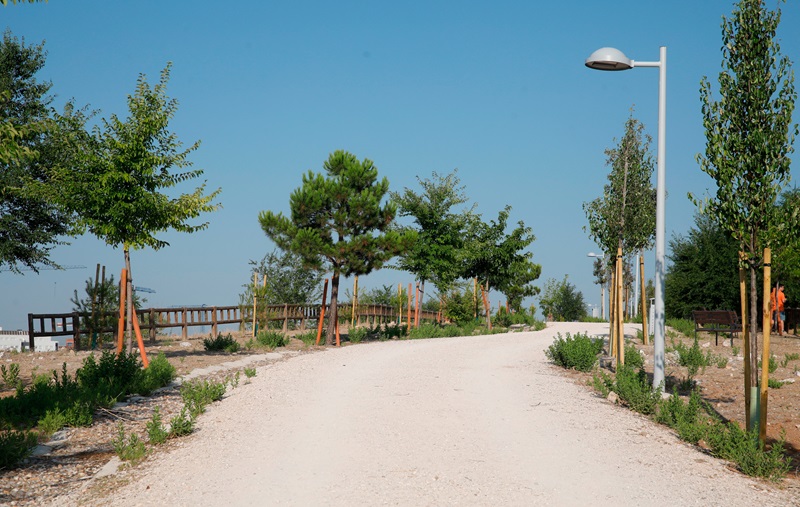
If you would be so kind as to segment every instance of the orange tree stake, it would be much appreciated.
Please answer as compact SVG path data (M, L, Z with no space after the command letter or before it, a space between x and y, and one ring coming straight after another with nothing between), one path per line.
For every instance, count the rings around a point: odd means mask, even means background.
M145 368L149 366L149 362L147 357L143 340L136 312L135 305L132 310L133 314L132 316L133 326L136 335L142 361L143 365Z
M411 317L412 295L412 285L413 284L409 283L408 290L408 296L407 321L408 331L410 334L411 326Z

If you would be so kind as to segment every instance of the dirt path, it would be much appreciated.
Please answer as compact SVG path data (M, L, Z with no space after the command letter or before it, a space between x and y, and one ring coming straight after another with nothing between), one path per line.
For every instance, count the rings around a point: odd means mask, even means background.
M545 331L464 338L371 343L303 355L260 368L252 383L240 387L200 418L197 432L172 450L155 456L136 469L88 486L81 496L61 497L56 505L215 505L603 505L708 505L745 506L800 505L799 499L729 470L726 465L679 442L669 431L591 394L548 365L543 352L558 332L606 333L608 324L555 324ZM101 489L115 489L111 496L97 497Z

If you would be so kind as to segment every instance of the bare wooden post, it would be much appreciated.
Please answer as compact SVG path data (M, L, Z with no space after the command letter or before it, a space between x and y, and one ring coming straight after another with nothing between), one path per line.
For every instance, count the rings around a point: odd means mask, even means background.
M255 339L257 332L257 322L256 318L257 306L257 298L256 294L257 288L258 276L257 272L254 272L253 296L253 324L252 328L253 332L253 336Z
M33 314L29 312L28 317L28 327L29 349L30 352L34 352L35 348Z
M80 323L78 313L74 312L72 316L73 338L73 342L74 350L80 350Z
M411 317L412 295L412 285L413 284L409 283L408 288L408 295L407 316L407 320L408 332L410 332L411 328Z
M416 282L415 297L415 318L414 316L415 324L414 328L419 328L420 306L420 286L419 282Z
M357 308L358 302L358 277L357 274L354 278L354 289L352 305L351 318L351 327L355 327L356 323Z
M120 303L120 314L118 324L118 334L116 352L118 356L123 348L123 338L125 326L125 314L127 287L127 270L123 268L121 273L120 282L120 295L119 299Z
M149 333L150 341L155 343L157 335L156 315L155 309L151 308L149 310L149 326L150 324Z
M492 328L490 313L490 309L488 299L488 282L485 290L483 284L481 284L481 288L484 306L486 312L487 324L488 328L491 332Z
M285 335L288 331L288 304L284 304L283 315L283 332Z
M765 444L768 407L768 392L769 370L771 318L770 311L771 261L771 248L768 247L764 249L763 296L763 313L762 317L763 339L763 349L761 359L760 411L759 418L759 439L762 446Z
M399 307L397 323L398 321L398 327L402 326L402 305L403 301L402 296L402 284L398 282L398 295Z
M184 340L188 339L188 309L184 307L182 310L182 337Z
M212 307L212 334L214 337L218 336L218 318L217 313L218 311L216 307Z

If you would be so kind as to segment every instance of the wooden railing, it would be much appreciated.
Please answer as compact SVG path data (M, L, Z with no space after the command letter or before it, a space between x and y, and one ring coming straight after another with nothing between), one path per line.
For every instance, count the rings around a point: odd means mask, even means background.
M153 308L137 310L137 315L142 333L146 331L151 342L156 340L158 330L168 328L180 328L183 340L188 337L190 327L203 326L211 326L213 336L218 335L218 326L226 324L239 324L240 328L244 328L252 322L253 307L230 306L210 307L197 307L169 308ZM71 336L75 349L80 348L80 336L88 336L91 331L85 324L90 314L74 312L59 314L28 314L28 334L30 351L35 350L35 337ZM301 330L307 329L307 321L318 321L321 307L317 304L279 304L258 308L259 316L270 322L283 321L283 331L287 332L291 325ZM398 308L382 305L357 305L357 325L366 324L374 326L394 321L398 318ZM116 333L118 312L108 312L101 315L99 320L114 323L95 330L100 333ZM352 304L342 303L337 305L340 322L350 322L352 317ZM439 317L437 312L425 311L420 310L420 321L438 321ZM330 316L330 305L326 305L325 317ZM408 316L404 313L401 317L405 323Z

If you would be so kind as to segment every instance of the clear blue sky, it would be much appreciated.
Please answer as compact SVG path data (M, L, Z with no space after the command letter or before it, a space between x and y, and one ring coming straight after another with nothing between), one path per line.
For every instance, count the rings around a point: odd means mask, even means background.
M40 78L51 80L59 104L69 98L98 110L101 117L127 116L126 99L141 72L154 84L167 61L174 62L168 93L181 103L171 128L185 144L203 141L191 159L212 188L222 187L222 211L207 215L209 229L192 235L166 233L170 248L132 252L134 283L158 291L147 296L151 306L235 304L250 275L248 262L274 249L256 221L260 210L287 211L289 196L306 170L320 171L329 153L339 148L373 160L394 191L417 187L416 178L458 169L467 193L487 220L507 204L512 206L511 223L523 220L537 236L530 249L543 269L540 283L567 275L591 304L599 304L599 288L592 283L590 251L598 250L582 229L586 223L581 204L601 195L608 171L603 151L621 136L630 107L656 139L658 71L649 67L614 73L592 71L583 66L585 58L599 47L613 45L637 61L658 61L660 45L668 46L667 105L667 239L692 227L695 210L686 192L702 193L713 184L694 160L705 144L700 115L699 83L705 74L715 83L721 64L721 18L734 10L731 1L612 2L450 1L376 2L372 1L220 2L153 1L117 2L51 0L46 4L24 4L0 8L0 25L32 44L45 40L49 57ZM71 312L70 297L101 263L118 278L123 264L122 253L87 235L53 251L53 260L64 265L85 265L84 270L0 273L0 324L5 329L25 328L27 313ZM784 17L778 34L784 54L800 63L800 6L794 1L781 5ZM409 274L383 269L359 280L361 288L412 281ZM647 277L653 277L654 254L646 254Z

